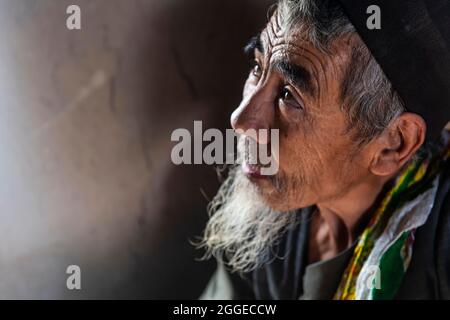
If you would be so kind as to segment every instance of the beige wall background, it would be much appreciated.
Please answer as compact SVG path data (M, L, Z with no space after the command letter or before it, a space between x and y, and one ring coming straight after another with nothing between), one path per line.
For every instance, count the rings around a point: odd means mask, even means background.
M194 258L202 255L187 242L199 234L206 220L206 197L213 197L218 184L214 168L205 166L174 166L170 161L170 132L179 127L193 128L193 120L204 120L205 126L228 127L229 112L239 103L242 86L247 70L242 48L248 38L263 26L269 1L253 0L236 1L186 0L0 0L0 298L46 299L51 298L197 298L214 267L213 263L196 262ZM78 4L82 11L82 31L69 31L66 27L66 9L69 4ZM80 265L82 274L81 291L69 291L66 287L66 267L71 264Z

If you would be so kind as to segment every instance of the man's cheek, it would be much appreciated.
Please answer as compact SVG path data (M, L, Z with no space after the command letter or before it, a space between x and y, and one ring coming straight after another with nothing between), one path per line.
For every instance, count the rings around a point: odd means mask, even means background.
M301 166L304 158L308 157L307 151L299 141L291 139L286 139L280 138L279 154L279 158L280 168L294 168Z

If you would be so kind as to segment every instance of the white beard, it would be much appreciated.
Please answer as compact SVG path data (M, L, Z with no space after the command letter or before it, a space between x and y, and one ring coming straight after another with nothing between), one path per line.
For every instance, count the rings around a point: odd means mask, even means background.
M296 215L292 212L282 213L275 211L268 207L258 193L257 189L242 173L239 166L231 170L228 178L222 185L215 197L209 205L208 210L211 217L206 227L202 241L198 246L207 248L206 258L213 256L221 262L225 258L227 264L233 272L248 272L258 268L268 260L268 254L287 227L294 224Z

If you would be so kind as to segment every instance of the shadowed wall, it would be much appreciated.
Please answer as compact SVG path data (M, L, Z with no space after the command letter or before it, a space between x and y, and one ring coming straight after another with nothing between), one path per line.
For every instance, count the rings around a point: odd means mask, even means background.
M194 120L204 120L204 126L227 128L230 111L239 103L242 85L247 73L246 59L241 51L245 42L264 25L269 1L254 0L236 1L182 0L77 0L0 0L0 7L0 246L0 298L197 298L214 268L214 263L197 262L193 259L202 255L187 241L200 234L206 220L206 199L213 196L219 184L213 167L205 166L175 166L170 162L171 133L176 127L192 129ZM66 27L66 9L69 4L78 4L82 11L82 31L69 31ZM82 273L81 291L66 289L66 267L71 264L80 265Z

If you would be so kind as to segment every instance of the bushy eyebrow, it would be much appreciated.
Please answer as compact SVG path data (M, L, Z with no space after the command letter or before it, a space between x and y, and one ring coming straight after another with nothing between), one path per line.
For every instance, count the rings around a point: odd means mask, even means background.
M254 56L254 51L257 50L262 53L264 52L264 48L262 42L260 34L258 34L250 39L250 40L244 48L244 51L246 55L250 57Z
M312 74L305 68L303 66L297 65L285 60L279 60L274 63L274 69L281 73L283 77L287 79L287 81L291 83L297 87L311 96L314 96L316 93L316 88L313 82Z

